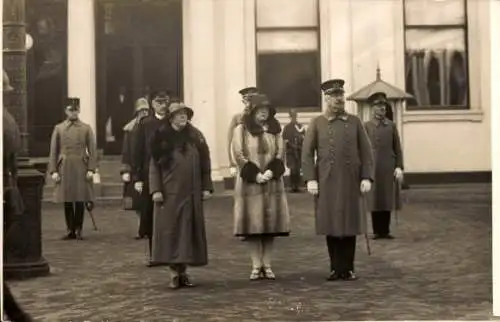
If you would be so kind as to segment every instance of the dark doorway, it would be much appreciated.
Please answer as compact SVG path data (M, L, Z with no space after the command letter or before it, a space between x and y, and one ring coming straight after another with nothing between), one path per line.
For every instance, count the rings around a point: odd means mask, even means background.
M120 154L123 135L123 126L133 118L135 101L139 98L146 96L150 89L161 88L168 88L175 95L182 98L182 0L150 0L146 2L138 0L100 0L97 5L96 22L97 50L96 54L97 62L97 120L98 126L97 133L98 147L104 149L105 154Z
M27 50L27 94L28 116L29 152L32 157L47 157L49 153L51 134L55 125L64 119L63 100L67 94L67 0L26 0L26 7L27 12L26 19L26 31L33 40L32 47Z

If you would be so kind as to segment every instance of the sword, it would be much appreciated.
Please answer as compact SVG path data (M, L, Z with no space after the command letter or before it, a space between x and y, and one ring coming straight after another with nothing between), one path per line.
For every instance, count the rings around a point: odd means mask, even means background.
M87 210L90 216L94 230L97 231L98 231L98 229L92 211L94 207L94 203L91 201L85 203L86 210Z

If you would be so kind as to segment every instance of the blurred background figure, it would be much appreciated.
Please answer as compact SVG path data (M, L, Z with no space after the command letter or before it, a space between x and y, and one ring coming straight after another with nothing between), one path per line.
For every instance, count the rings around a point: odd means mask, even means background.
M290 121L284 128L283 134L286 150L286 162L287 166L290 170L290 180L291 192L299 192L302 185L301 174L301 161L302 145L305 133L305 128L297 121L298 113L294 110L289 111Z

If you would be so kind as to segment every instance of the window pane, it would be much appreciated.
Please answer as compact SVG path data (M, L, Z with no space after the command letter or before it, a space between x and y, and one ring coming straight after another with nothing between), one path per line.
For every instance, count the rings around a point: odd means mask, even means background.
M259 31L257 34L257 49L259 53L288 52L294 52L317 51L318 47L317 31Z
M320 93L319 86L320 82L319 59L319 53L315 52L309 53L292 53L270 54L259 54L257 58L258 68L257 72L258 82L258 86L263 92L267 94L272 104L278 107L320 107Z
M465 24L465 0L404 0L405 6L405 13L406 25L442 25Z
M257 28L269 27L314 27L318 25L318 0L256 0Z
M412 30L406 32L407 44L405 55L406 71L406 91L414 95L415 99L409 102L409 106L428 107L432 106L455 107L468 105L468 88L467 59L464 42L464 30L439 31L431 30L426 31Z

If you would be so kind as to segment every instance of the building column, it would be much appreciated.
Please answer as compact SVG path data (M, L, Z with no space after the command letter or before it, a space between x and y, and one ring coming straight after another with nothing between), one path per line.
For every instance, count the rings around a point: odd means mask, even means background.
M500 111L498 107L500 104L500 92L496 89L500 83L500 62L498 58L500 55L500 45L498 41L493 41L500 38L500 1L496 0L489 1L490 7L489 13L490 27L490 39L493 39L490 43L490 85L491 101L490 105L491 115L491 139L492 167L500 165L500 141L499 137ZM493 169L492 176L492 203L493 207L492 220L492 251L493 299L493 316L500 316L500 220L499 215L500 195L500 171Z
M199 128L203 133L206 139L211 152L212 170L212 177L213 181L222 180L219 170L220 166L218 153L219 149L219 145L225 142L217 142L217 118L222 116L217 112L216 105L216 88L215 84L216 80L215 29L215 1L197 0L188 0L183 3L184 37L184 73L185 77L184 82L186 104L194 110L193 124Z
M68 2L68 96L73 97L79 97L81 106L80 119L91 126L95 135L96 131L96 90L95 27L94 0L73 0Z

